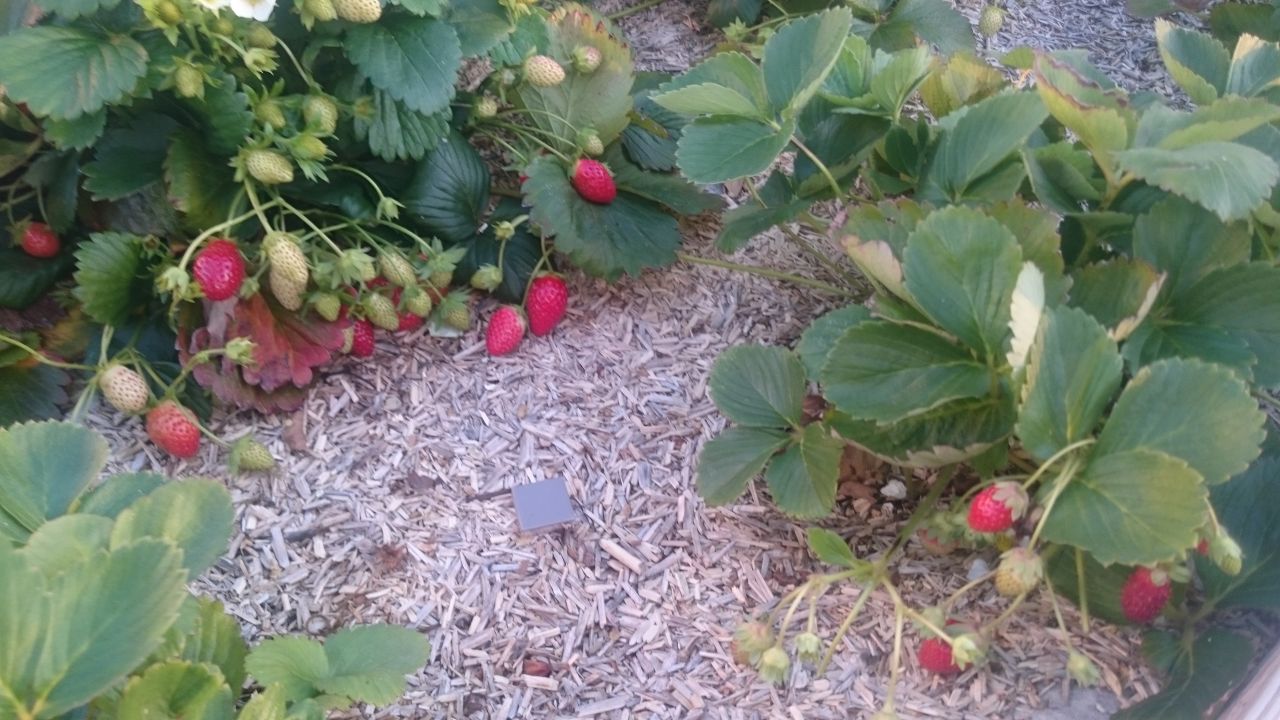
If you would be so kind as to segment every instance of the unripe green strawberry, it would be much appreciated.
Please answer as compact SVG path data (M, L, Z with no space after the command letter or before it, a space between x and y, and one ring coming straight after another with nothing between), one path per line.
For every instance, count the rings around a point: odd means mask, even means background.
M382 276L394 285L401 287L408 287L416 283L416 274L412 265L403 255L396 251L388 250L379 254L379 266Z
M1002 27L1005 15L1004 10L995 4L988 4L983 9L979 19L978 28L981 35L988 38L996 35Z
M303 117L309 129L320 135L330 135L335 131L339 117L339 111L337 105L330 98L320 95L309 95L304 100L301 108Z
M498 113L499 107L497 100L491 96L485 95L478 99L474 107L474 113L477 118L482 119L487 119L495 117Z
M432 298L430 294L421 290L415 286L414 288L418 292L408 292L405 301L405 309L410 313L419 317L425 317L431 313L433 306Z
M157 16L165 23L171 26L179 24L183 19L183 14L181 8L175 3L170 0L162 0L156 7Z
M344 20L355 23L364 24L373 23L380 19L382 12L382 4L377 0L334 0L334 5L337 15Z
M130 368L117 364L110 367L103 373L98 382L104 398L113 408L128 414L138 414L145 410L150 399L149 389L144 379Z
M1030 592L1038 585L1043 576L1043 565L1041 559L1030 549L1023 547L1014 547L1003 554L995 576L995 586L999 594L1006 597L1015 597Z
M562 66L552 58L544 55L533 55L526 60L523 67L526 81L531 85L541 88L547 88L557 86L565 80L565 72Z
M277 44L277 37L263 24L259 23L255 23L250 26L246 35L246 42L251 47L265 49L269 49L273 47Z
M173 75L174 88L178 95L185 98L202 98L204 94L204 77L200 70L190 64L182 63L175 67Z
M759 668L760 676L767 681L774 683L781 683L786 679L790 666L790 658L782 648L775 646L765 651L761 656Z
M214 21L212 26L214 31L218 34L231 36L235 31L235 25L227 16L219 16Z
M327 157L330 151L327 145L319 138L314 135L304 133L297 136L291 141L290 148L295 158L305 161L320 161Z
M337 12L332 0L304 0L302 5L304 13L308 14L315 20L323 22L334 21L337 17Z
M462 331L469 330L471 323L471 316L465 293L452 293L443 300L440 309L440 321L449 327Z
M475 271L470 279L470 285L477 289L485 291L492 291L502 283L503 277L501 270L495 266L490 264L483 265Z
M602 60L602 55L599 49L593 46L579 46L574 50L572 59L574 68L579 72L583 74L590 74L600 67Z
M329 322L335 322L341 313L341 301L337 295L330 293L326 293L316 297L313 301L313 307L318 315L325 320Z
M309 269L305 255L295 239L287 233L273 232L263 241L269 264L269 285L273 294L283 307L290 310L298 310L302 305L303 300L302 296L306 288L309 276Z
M587 128L579 132L577 138L579 146L585 154L593 157L601 155L604 151L604 146L601 139L595 130Z
M428 281L434 288L441 289L447 288L452 281L453 277L453 270L436 270L429 275Z
M250 436L246 436L236 441L232 446L228 463L230 471L234 474L241 472L266 471L273 469L276 463L267 447Z
M263 184L268 185L282 184L291 182L294 177L293 165L285 156L273 150L254 149L246 152L243 157L243 162L245 169L254 179Z
M258 102L254 108L254 116L260 122L276 130L281 130L286 126L287 122L279 103L275 100L270 98L266 98Z
M376 326L385 330L394 331L399 328L399 318L394 303L386 296L377 293L373 293L364 299L364 308L367 319Z

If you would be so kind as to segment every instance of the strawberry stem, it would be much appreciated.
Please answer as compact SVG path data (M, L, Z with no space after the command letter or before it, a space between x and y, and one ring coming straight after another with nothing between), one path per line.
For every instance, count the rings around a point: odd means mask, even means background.
M31 347L17 339L5 333L0 333L0 343L6 343L14 346L26 352L39 363L62 369L86 371L90 371L95 369L89 366L59 361L46 356L39 351Z
M700 264L727 270L738 271L784 281L856 300L856 296L844 289L816 280L759 266L746 265L697 256L686 253L677 253L678 258L682 261L693 264Z

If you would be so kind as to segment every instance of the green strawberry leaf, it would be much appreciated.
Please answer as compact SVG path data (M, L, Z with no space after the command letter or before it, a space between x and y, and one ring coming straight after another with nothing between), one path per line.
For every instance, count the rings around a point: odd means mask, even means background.
M77 265L75 294L87 316L104 325L123 325L134 310L145 305L150 293L148 283L138 281L143 262L142 237L125 233L95 233L88 242L80 244L76 254Z
M1153 638L1168 638L1162 645L1174 650L1167 684L1161 692L1112 715L1113 720L1166 720L1170 718L1203 718L1235 687L1245 679L1255 651L1254 643L1246 636L1224 629L1211 627L1202 634L1197 634L1192 644L1183 643L1162 633L1150 632L1144 640L1144 652L1149 651Z
M146 70L148 58L146 49L126 35L103 35L80 28L47 26L29 28L0 37L0 85L5 86L7 97L15 102L24 102L37 115L68 120L96 111L107 104L119 101L132 91ZM41 62L32 62L32 58L41 58Z
M222 720L231 718L234 708L232 693L218 668L212 665L175 661L154 664L129 681L122 692L117 710L120 720L139 720L155 717L199 718L207 720Z
M852 13L846 8L836 8L788 22L769 37L763 48L762 68L771 112L791 118L800 111L822 84L835 63L852 26Z
M383 704L393 702L403 694L406 685L405 676L419 671L427 662L431 646L421 634L407 628L389 625L367 625L343 629L325 640L324 651L328 660L329 674L317 682L317 688L328 694L341 696L360 703Z
M34 258L17 247L9 246L8 232L0 233L0 302L0 308L20 310L40 299L74 264L74 255L69 251L64 251L52 258Z
M199 231L218 224L227 218L232 200L238 187L234 180L234 173L225 160L210 153L197 133L182 130L172 136L164 162L163 170L170 201L183 215L183 222L188 228Z
M522 186L531 219L545 234L555 236L555 246L586 272L613 281L623 274L638 275L644 268L665 266L675 261L681 238L675 218L661 210L656 203L628 192L619 192L615 200L607 205L595 204L582 199L572 187L563 167L555 161L544 157L536 160L526 168L527 181Z
M1143 321L1151 309L1162 286L1162 277L1146 262L1121 259L1085 266L1074 275L1069 298L1069 304L1085 311L1105 327L1114 339L1123 340Z
M1155 186L1193 201L1212 211L1225 222L1244 218L1268 197L1280 176L1280 167L1270 157L1248 146L1231 142L1207 142L1174 150L1151 148L1136 148L1116 153L1114 157L1120 169Z
M677 155L682 173L691 181L703 184L716 183L755 175L767 170L792 139L795 128L795 120L788 120L778 126L748 119L711 117L697 120L683 129L678 145Z
M50 13L56 14L66 19L70 19L86 15L90 15L100 10L107 10L115 7L121 0L39 0L35 3L41 8Z
M448 23L430 18L400 18L397 22L360 25L348 30L343 48L349 60L377 87L412 110L428 116L446 109L455 94L454 84L462 56L458 35Z
M59 407L68 401L66 388L72 380L65 371L42 364L27 366L15 364L0 367L0 427L32 420L58 419L62 413Z
M1090 437L1121 383L1123 366L1116 344L1097 321L1079 309L1060 308L1049 312L1028 359L1026 384L1017 429L1024 447L1034 457L1043 462L1071 444Z
M96 145L94 159L82 168L86 178L84 186L96 200L116 200L138 191L150 184L162 180L164 176L164 164L168 151L169 139L178 124L166 115L150 114L138 118L126 128L113 128Z
M41 525L26 541L22 551L28 558L49 580L80 564L92 560L99 552L107 549L113 522L106 518L76 513L55 518Z
M165 484L168 480L165 476L153 473L129 473L111 476L81 496L77 508L78 513L92 514L114 519L124 510L135 502Z
M627 161L621 148L616 144L610 146L602 158L614 175L615 184L620 191L627 192L663 205L680 215L692 215L721 209L725 202L719 197L709 193L674 175L645 171Z
M954 125L943 132L929 169L925 193L956 202L968 196L970 189L1020 148L1047 117L1047 110L1038 96L1029 93L999 95L985 99L952 115L959 118Z
M888 462L909 467L937 468L973 460L1006 440L1013 428L1016 417L1016 409L1010 393L1003 389L998 395L977 399L964 399L947 402L929 411L889 424L879 424L873 421L856 420L842 413L829 414L827 423L844 438Z
M107 116L105 109L100 109L94 112L83 114L73 119L65 120L48 119L43 126L45 137L60 149L68 150L72 149L81 150L89 148L104 132Z
M708 382L709 392L718 409L732 421L744 426L762 428L797 427L802 419L805 388L804 370L798 358L792 353L782 348L753 345L742 345L725 350L715 361Z
M1214 270L1247 262L1250 258L1251 246L1250 232L1246 223L1224 224L1211 212L1185 199L1171 196L1152 207L1150 211L1135 220L1132 233L1133 255L1167 276L1162 289L1161 297L1178 297L1208 273Z
M356 137L367 142L372 153L378 157L389 162L422 159L448 135L450 114L447 108L434 114L424 114L414 111L387 92L373 87L370 93L373 99L373 114L371 118L355 118L354 125Z
M288 702L296 702L317 695L316 683L330 675L329 661L321 644L314 640L299 636L280 636L265 640L252 649L246 658L245 667L248 672L261 686L278 686Z
M936 45L942 53L949 54L972 48L974 40L973 33L968 20L951 4L942 0L897 0L887 21L879 24L871 37L874 47L895 49L900 45L910 47L917 42L917 37L929 44Z
M483 160L465 138L454 132L418 165L414 176L400 198L408 211L413 213L429 233L448 243L461 242L474 234L488 208L490 177L488 169Z
M471 0L465 3L451 4L446 20L454 27L459 39L462 56L470 57L484 54L508 36L514 28L507 10L499 0Z
M988 367L977 362L967 350L935 333L918 327L882 321L867 321L849 328L833 346L820 376L827 399L843 412L854 418L887 423L922 414L953 400L986 396L992 388L992 377Z
M1011 232L994 219L964 207L950 207L931 214L912 231L903 255L903 271L906 289L920 309L982 357L993 360L1003 357L1009 333L1010 303L1022 264L1021 248Z
M492 224L482 232L460 243L458 247L466 248L466 253L459 261L455 270L455 276L461 282L466 281L483 265L490 264L497 267L500 253L502 258L503 281L493 292L494 296L505 302L518 303L523 301L524 293L532 274L542 257L542 244L540 238L527 231L527 223L517 227L514 235L504 244L496 238ZM519 214L517 204L517 213L503 213L501 208L495 211L492 221L509 220Z
M1129 565L1151 564L1175 559L1196 543L1196 531L1205 521L1207 495L1200 475L1182 460L1158 451L1143 448L1109 453L1097 452L1086 467L1065 486L1044 523L1042 532L1046 540L1082 548L1103 564L1119 563Z
M24 182L41 191L44 199L45 221L57 232L61 233L69 230L74 223L78 204L80 176L79 154L74 152L49 153L41 155L30 165L23 177Z
M847 329L871 319L871 312L865 307L858 305L850 305L827 313L812 322L802 335L795 352L800 357L809 380L818 381L833 347Z
M127 545L141 538L162 538L183 551L183 566L187 569L189 579L194 579L214 564L217 558L225 552L232 530L234 515L231 499L223 485L217 481L192 479L184 482L170 483L156 489L128 506L117 517L111 538L113 548Z
M637 73L632 120L622 132L623 147L629 159L644 169L664 172L676 169L676 158L677 144L685 124L683 117L662 107L652 99L653 87L670 76L654 73Z
M839 463L845 443L838 438L833 437L827 427L820 423L812 423L802 429L788 449L772 460L765 474L770 493L778 507L784 512L797 517L819 517L830 513L834 503L839 472Z
M1169 316L1171 322L1221 330L1232 338L1244 343L1257 360L1254 370L1254 381L1266 388L1280 387L1280 269L1268 263L1256 262L1225 268L1208 273L1184 293L1175 298Z
M842 537L831 531L816 527L812 527L807 530L807 542L812 553L819 559L825 563L839 567L855 567L858 562L849 545Z
M1244 382L1228 369L1196 360L1179 358L1159 361L1140 370L1125 387L1098 439L1097 453L1111 453L1139 449L1156 450L1184 460L1211 485L1221 483L1244 471L1260 452L1266 418Z
M1206 558L1197 558L1197 573L1203 583L1206 595L1217 608L1247 608L1274 609L1280 606L1280 456L1271 452L1254 462L1249 469L1226 483L1211 488L1210 499L1219 521L1241 548L1243 556L1242 570L1234 576L1225 574Z
M205 141L207 149L213 154L229 157L235 155L253 130L255 123L246 94L240 90L235 77L228 73L217 73L210 77L211 82L206 83L204 97L200 99L187 99L183 101L195 114L199 125L199 134Z
M1155 25L1156 38L1161 57L1170 75L1197 105L1207 105L1226 92L1229 70L1232 62L1230 53L1226 47L1209 35L1180 27L1163 19L1157 19Z
M1055 552L1042 554L1045 558L1045 573L1054 589L1079 607L1083 606L1076 560L1077 552L1081 555L1081 560L1084 570L1084 590L1090 614L1105 621L1119 625L1129 625L1120 602L1124 586L1132 571L1131 567L1120 565L1103 566L1089 554L1075 548L1057 547Z
M0 430L0 508L29 532L35 531L42 523L66 513L73 502L102 470L107 460L107 446L102 438L84 426L57 422L35 422L16 425Z
M775 429L747 427L730 427L705 444L699 456L697 470L697 485L698 493L708 505L715 506L727 504L738 498L746 489L751 480L758 476L769 461L780 450L789 444L791 438L785 433Z

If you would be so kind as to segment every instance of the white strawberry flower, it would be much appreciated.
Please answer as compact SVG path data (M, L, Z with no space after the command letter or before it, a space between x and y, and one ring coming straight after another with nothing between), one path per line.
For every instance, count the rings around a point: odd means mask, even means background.
M229 6L233 13L242 18L265 22L270 16L277 0L229 0Z
M215 12L227 7L229 3L229 0L197 0L198 4L208 10Z

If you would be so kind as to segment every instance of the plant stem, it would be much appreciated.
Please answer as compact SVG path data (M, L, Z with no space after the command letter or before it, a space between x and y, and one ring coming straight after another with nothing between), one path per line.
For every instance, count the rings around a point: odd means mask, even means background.
M4 333L0 333L0 343L6 343L14 346L28 353L36 360L42 364L64 369L87 371L94 369L88 366L77 364L63 362L51 359L35 349L16 339Z
M1090 618L1084 559L1084 555L1081 549L1075 548L1075 560L1078 583L1078 587L1079 607L1081 616L1083 633L1087 635L1090 631ZM1052 587L1050 587L1050 593L1054 592Z
M257 216L262 212L275 206L275 201L259 206L255 202L253 208L247 212L205 230L190 243L179 262L178 267L185 268L191 257L202 242L217 233Z
M993 570L986 573L962 586L953 593L944 603L944 609L948 612L953 605L968 591L987 581L994 576L996 571Z
M820 251L811 243L789 227L784 225L779 227L787 237L812 256L827 270L847 283L854 286L858 285L853 276Z
M645 0L645 1L633 6L617 11L606 16L610 20L616 20L636 14L658 5L666 0Z
M802 277L764 267L740 264L692 255L687 253L677 253L678 258L682 261L694 264L700 264L727 270L745 272L761 276L784 281L853 299L857 298L848 291L820 281Z
M900 673L903 628L905 615L900 608L895 607L894 639L891 657L891 672L886 694L885 709L889 711L893 710L897 684Z
M1064 620L1056 594L1050 587L1049 590L1050 602L1058 624L1062 632L1065 644L1069 651L1074 651L1074 644L1071 638L1070 633Z
M1063 470L1062 474L1056 479L1054 487L1048 499L1044 504L1044 510L1027 546L1035 549L1039 537L1056 503L1062 492L1072 479L1079 468L1079 464L1072 459Z
M804 143L793 135L790 142L794 145L812 161L825 178L832 188L834 195L834 199L839 200L843 194L843 192L831 171Z
M343 250L322 230L304 213L296 208L281 196L276 194L275 199L283 208L296 216L323 240L324 240L337 255L342 256ZM251 203L256 204L256 199L253 195L251 189L249 189Z
M864 586L861 594L842 623L817 669L817 674L820 675L824 673L833 657L838 646L865 606L873 592L873 587Z

